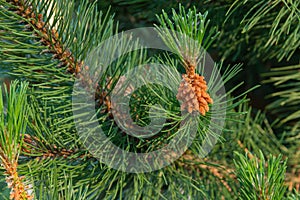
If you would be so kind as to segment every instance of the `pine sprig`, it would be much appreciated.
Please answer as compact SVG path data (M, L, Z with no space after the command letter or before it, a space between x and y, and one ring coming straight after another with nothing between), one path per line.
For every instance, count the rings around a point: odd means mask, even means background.
M238 153L236 153L237 158L234 162L237 169L236 173L239 181L241 185L240 199L274 199L282 199L287 188L284 185L284 175L286 168L286 161L282 162L282 156L279 155L278 157L271 156L267 161L261 151L259 158L255 158L249 159L249 157Z
M269 72L264 75L270 78L263 82L267 83L271 83L279 90L268 96L274 100L267 108L271 113L277 115L279 120L279 125L287 124L288 123L292 124L297 124L300 118L299 103L300 90L298 86L299 86L300 82L300 65L292 65L294 66L289 66L274 68Z
M179 5L179 12L177 13L174 8L172 11L172 18L169 18L165 11L159 16L157 16L160 26L155 25L162 39L172 52L176 53L188 73L189 67L193 66L197 66L202 58L204 52L210 45L214 40L218 34L216 33L215 29L210 29L208 35L206 33L208 28L209 20L206 20L207 16L207 13L202 14L197 12L195 7L189 10L187 14L183 6Z
M29 111L28 100L26 92L28 87L28 83L20 83L16 81L11 84L9 90L5 85L4 90L5 101L3 101L2 90L0 86L0 151L0 156L1 166L5 169L6 181L8 186L11 190L10 199L23 200L32 199L33 197L27 191L28 188L25 183L27 177L23 177L19 175L18 170L18 163L21 152L21 147L23 142L24 134L26 130L27 126L27 119Z
M243 45L242 43L248 40L254 42L253 47L256 57L259 57L263 59L268 58L268 59L275 58L281 62L283 59L288 60L298 51L300 46L299 33L300 30L298 25L300 18L299 1L287 1L283 0L267 1L235 1L231 6L227 13L227 20L233 20L232 17L241 11L247 14L243 13L244 18L242 20L239 27L239 31L234 34L238 38L241 30L245 36L238 41L235 41L235 46ZM254 41L253 39L257 37L257 31L261 36Z
M58 128L55 132L60 133L68 133L71 127L71 122L65 122L63 126L59 121L71 115L71 103L70 99L74 79L80 72L83 64L80 58L93 46L101 42L101 39L108 37L112 32L112 18L108 17L97 11L95 5L91 6L87 3L83 4L76 10L73 2L69 2L61 1L54 3L50 1L12 1L13 5L9 4L3 0L1 3L7 10L1 10L2 14L1 26L5 32L14 29L15 36L1 40L3 48L12 50L5 52L1 55L2 63L7 63L7 67L11 74L17 76L21 76L32 83L31 86L35 88L34 93L39 99L38 112L42 112L47 113L51 112L52 116L47 115L39 116L41 120L51 122L42 126L44 127L51 124ZM81 26L81 29L77 26L98 18L97 23L93 23L91 27ZM68 139L64 136L64 140L74 141L75 137L70 134ZM14 26L9 26L7 22L15 19ZM84 82L90 82L90 77L82 77ZM86 48L86 51L72 53L76 50ZM64 117L60 114L54 115L62 111L65 113ZM24 22L23 27L17 23ZM23 55L30 58L24 60ZM69 114L65 110L69 106ZM78 18L73 18L74 12ZM30 36L24 38L24 34ZM70 10L61 8L72 8ZM79 42L69 42L76 40ZM32 50L27 53L27 49ZM49 13L48 6L51 8ZM86 15L87 11L91 14ZM79 48L79 43L82 48Z

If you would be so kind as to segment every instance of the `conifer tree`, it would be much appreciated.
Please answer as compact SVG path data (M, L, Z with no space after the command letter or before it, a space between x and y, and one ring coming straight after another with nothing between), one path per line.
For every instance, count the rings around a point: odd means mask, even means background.
M248 35L262 35L262 39L250 44L254 49L244 57L251 63L255 63L253 55L280 62L284 59L289 64L289 59L297 59L299 48L299 1L238 2L225 1L221 3L203 2L207 11L199 11L197 5L170 3L166 9L158 12L150 21L156 23L150 32L168 51L158 52L147 49L143 42L134 38L134 33L122 32L123 24L119 27L112 14L102 10L105 6L103 2L51 0L0 0L0 72L13 79L10 83L6 80L0 91L0 199L196 199L299 199L299 108L298 93L299 74L298 65L286 66L269 73L267 81L279 86L279 92L273 94L277 99L268 106L276 115L275 123L268 121L268 113L254 112L246 95L257 87L241 90L243 83L234 82L244 67L240 64L226 64L235 60L228 57L243 57L240 52L248 41ZM220 51L224 58L212 66L208 66L206 50ZM129 4L137 10L147 7L146 1L118 1L111 6ZM242 17L233 19L241 10L251 8L249 12L242 13ZM228 10L226 21L216 18L224 13ZM213 18L214 6L219 5L217 14ZM280 10L279 15L274 15L276 8ZM233 36L242 38L237 40Z

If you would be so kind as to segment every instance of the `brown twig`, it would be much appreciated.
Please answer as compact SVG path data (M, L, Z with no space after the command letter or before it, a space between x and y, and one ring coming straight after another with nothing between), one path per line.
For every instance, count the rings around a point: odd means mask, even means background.
M255 159L259 159L253 155L248 149L249 148L245 147L243 143L239 140L237 142L240 147L246 152L250 159L257 158Z
M34 156L35 159L39 160L43 160L49 158L69 158L75 155L79 155L78 154L80 150L78 149L73 150L71 149L60 149L55 145L50 145L52 146L46 145L50 148L47 148L47 151L40 152L40 155L38 156ZM36 153L36 149L39 149L39 144L43 143L45 146L45 142L43 141L41 141L36 137L26 134L25 133L22 149L23 154L24 152L24 156L29 155L31 155L33 151L34 152ZM86 154L82 155L76 157L78 158L90 158L94 157L90 154Z
M210 164L206 164L204 161L199 158L195 156L190 152L188 150L188 152L184 154L180 160L180 162L179 164L184 166L187 168L191 167L191 165L201 170L205 170L210 172L214 177L217 177L224 186L229 192L232 192L232 189L229 184L226 180L226 177L230 177L233 180L237 180L237 179L234 173L234 169L231 169L227 167L222 166L219 164L210 162ZM217 165L221 167L219 167L211 166L213 165ZM205 160L206 162L208 161L206 160Z
M16 6L16 13L26 19L29 24L28 24L31 28L32 30L36 30L35 32L38 37L40 37L42 43L49 48L52 53L54 53L54 57L58 59L62 62L64 66L67 66L67 70L68 72L73 74L73 73L77 74L79 73L83 63L79 62L75 63L75 59L71 52L68 50L63 50L65 49L59 37L58 33L54 28L50 30L50 26L43 21L43 16L42 14L38 14L36 15L31 5L26 5L27 0L10 0L11 3Z
M294 191L292 190L294 189L299 192L300 190L300 171L298 171L294 170L297 172L290 172L286 173L286 177L285 182L288 187L289 192L290 191Z
M8 159L1 147L0 148L0 159L2 163L3 168L5 169L5 174L7 175L6 180L8 186L11 190L10 197L10 199L21 200L29 200L33 199L33 196L29 194L27 194L29 193L25 190L29 188L25 186L23 182L23 179L24 181L25 177L20 177L18 174L17 169L18 163L17 158L13 160Z
M73 75L80 80L81 83L87 91L95 91L96 93L95 98L103 98L107 92L99 87L98 83L94 81L97 74L90 75L89 70L89 66L85 66L83 61L77 61L69 49L65 48L61 39L56 29L54 28L51 29L50 26L43 21L43 14L38 14L36 15L31 5L26 5L26 0L10 0L11 3L16 6L16 13L26 19L30 28L34 31L36 36L39 37L43 45L47 46L54 55L53 57L61 61L60 67L62 66L66 67L66 72ZM107 112L110 108L110 98L105 98L103 99L96 99L96 101L100 102L107 105Z

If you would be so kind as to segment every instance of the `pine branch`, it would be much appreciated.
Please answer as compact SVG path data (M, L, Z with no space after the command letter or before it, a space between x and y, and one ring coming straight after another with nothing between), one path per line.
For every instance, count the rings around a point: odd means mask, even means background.
M173 165L156 173L132 175L113 170L98 161L90 154L85 151L82 138L78 137L74 122L70 97L74 80L80 79L84 90L97 90L96 94L97 110L97 120L110 140L119 147L136 152L149 152L167 144L178 131L178 124L186 119L179 116L178 103L175 96L170 95L163 88L151 85L143 88L132 95L133 102L132 106L133 114L137 122L145 125L149 118L144 108L148 108L159 99L169 105L169 110L166 109L168 120L160 134L147 140L139 139L127 136L117 126L110 112L110 93L114 87L118 87L117 82L124 78L124 86L131 77L121 76L124 71L132 69L135 63L142 63L144 59L144 53L129 54L128 59L122 58L108 68L104 67L110 59L106 56L114 55L126 48L133 49L134 44L127 42L128 38L123 37L95 53L104 64L100 66L106 73L101 79L95 83L93 71L99 66L96 62L86 65L82 62L86 56L89 48L95 47L107 37L112 36L111 25L95 24L90 21L99 18L99 12L85 4L82 9L83 13L70 11L72 14L67 14L69 4L65 2L58 6L65 5L57 12L51 12L47 15L45 9L50 1L23 1L21 5L14 0L14 6L3 4L18 13L17 21L13 12L5 11L1 12L0 16L6 20L0 24L7 32L14 30L11 34L19 35L16 39L1 37L0 41L8 51L0 55L4 63L11 63L15 75L30 79L37 99L32 101L30 116L30 123L22 144L22 166L26 177L31 177L35 190L36 198L45 199L49 198L64 199L83 198L120 199L133 197L137 199L146 198L198 198L206 195L199 179L187 175L187 170L194 167L209 173L208 177L216 179L212 184L221 185L227 193L235 194L237 187L229 182L235 179L231 168L226 169L217 167L218 163L206 160L198 165L198 160L193 157L183 157L182 168L178 169ZM200 77L192 78L195 72L203 72L204 66L197 67L200 51L193 45L188 47L189 41L181 40L183 48L178 46L174 48L174 37L164 38L179 54L179 60L187 70L186 72L193 83L201 79L200 84L191 84L192 88L201 88L204 92L200 94L206 102L203 107L205 111L196 123L199 127L196 138L190 151L200 153L202 140L209 117L222 111L228 111L224 119L235 124L232 129L228 124L229 130L242 130L235 127L238 120L233 118L246 112L240 110L233 112L235 108L245 102L244 93L235 98L229 97L225 102L220 101L227 95L220 96L214 95L222 85L213 77L205 83ZM192 9L187 13L181 7L179 13L173 12L173 18L182 30L178 30L192 37L201 43L203 38L203 27L197 28L198 22L204 26L203 16ZM260 126L255 131L251 132L244 145L239 143L244 150L250 151L255 147L270 141L273 145L274 140L263 138L257 146L250 141L257 132L266 137L265 130L258 130ZM227 82L240 71L240 65L226 68L223 74L223 83ZM226 104L225 110L207 110L208 103L213 103L207 96L206 89L214 100L214 105ZM203 45L208 47L213 38L210 34ZM212 73L215 75L222 66L216 65ZM24 48L18 48L10 45L20 42ZM32 28L15 33L28 24ZM168 16L164 16L165 23L172 24ZM17 26L9 27L5 22L15 23ZM179 84L180 80L173 78L170 82ZM24 39L30 34L30 42ZM96 37L91 33L96 33L98 40L94 43ZM24 19L26 25L18 21ZM37 38L42 43L34 43ZM179 65L174 65L171 69L176 69ZM215 136L213 131L206 133ZM183 87L182 94L188 90ZM124 90L133 89L125 86ZM217 194L221 191L211 190ZM90 112L85 110L82 115ZM140 79L145 81L147 76ZM229 94L240 85L227 93ZM77 17L73 21L73 14ZM224 127L217 127L222 131ZM221 166L228 166L222 162ZM157 117L160 112L155 112ZM93 128L86 131L92 132ZM186 162L191 162L188 167ZM260 140L260 135L256 139Z
M231 6L227 13L227 22L236 21L234 18L242 13L243 19L237 23L238 27L234 33L231 32L233 31L227 32L232 35L228 37L235 39L239 38L239 41L232 41L235 47L239 47L245 43L250 43L254 47L250 54L254 53L252 57L256 59L259 57L264 60L268 59L275 58L279 61L291 59L299 50L300 45L299 34L300 30L298 26L300 19L299 1L295 0L288 1L284 0L264 1L248 1L235 1ZM226 44L233 45L227 39ZM241 38L240 32L245 35ZM234 48L230 49L234 51Z
M268 161L267 159L266 161L261 151L259 158L256 158L248 160L247 153L245 157L242 154L236 153L238 159L234 161L237 170L236 174L241 185L240 199L258 199L256 200L263 199L282 199L287 188L284 185L284 176L286 168L286 161L281 162L282 157L280 154L277 158L273 156L270 157Z
M2 147L0 147L0 157L2 164L1 162L2 167L6 170L5 175L7 176L6 181L9 189L10 188L11 189L10 198L10 199L21 200L28 200L33 199L33 196L27 193L28 188L24 183L25 177L23 177L19 176L18 171L17 173L18 160L16 160L12 162L9 160L3 151Z
M10 199L20 200L24 200L33 199L32 195L28 193L28 188L23 181L27 178L19 176L17 168L20 153L23 140L23 135L20 136L19 133L23 133L26 129L26 118L28 114L27 96L26 93L28 85L27 83L21 83L20 86L18 81L14 81L10 86L9 91L5 85L5 93L7 108L5 108L3 99L2 94L2 90L0 86L0 154L1 166L5 169L6 181L11 191L10 195ZM6 112L3 110L6 109Z
M27 156L30 158L34 158L38 160L46 159L50 159L61 158L73 160L80 159L84 159L93 158L93 155L90 154L86 152L86 149L58 149L58 148L55 144L48 146L45 141L42 141L38 138L37 137L26 134L24 136L23 146L22 144L22 150L23 156ZM46 145L47 149L43 152L41 145Z
M265 74L264 76L268 77L268 80L265 80L264 83L271 83L278 89L267 97L272 98L273 102L268 105L267 108L271 113L277 116L280 120L278 125L288 124L292 126L296 125L299 121L300 117L299 106L299 101L300 91L298 86L300 82L300 65L289 66L274 68L270 72Z
M24 0L11 0L7 2L13 3L11 4L15 6L15 12L24 18L28 24L32 31L34 31L37 36L40 37L42 44L48 47L50 51L54 54L54 58L56 58L61 61L63 65L68 67L67 71L72 74L74 73L77 74L82 66L79 62L74 64L75 60L74 57L68 49L67 51L64 47L56 29L50 27L50 24L46 24L43 20L43 16L41 13L37 14L37 10L33 10L33 6L32 6L30 1Z
M210 161L211 160L205 159L201 159L194 155L190 152L187 152L180 158L179 165L181 165L188 169L192 168L194 170L198 168L200 172L204 170L208 171L215 177L219 179L219 180L229 192L232 192L232 189L230 185L227 181L228 181L227 178L229 178L233 180L237 179L234 173L234 169L230 169L229 166L223 166L218 163Z
M87 85L87 89L92 85L94 77L91 77L89 71L89 66L84 66L84 62L79 60L76 63L76 59L69 49L64 46L62 39L55 28L50 28L54 25L49 24L50 21L48 21L48 24L43 21L43 15L36 10L33 10L32 2L25 0L11 0L11 3L16 6L16 13L21 16L27 21L29 26L41 40L42 44L48 47L50 52L53 53L53 58L60 61L59 67L67 68L67 72L71 75L73 75L78 78L79 78L83 85ZM100 94L96 94L96 96L104 96L101 92ZM99 87L99 84L93 86L95 90L95 88ZM84 70L83 74L81 72ZM43 73L42 71L39 73Z

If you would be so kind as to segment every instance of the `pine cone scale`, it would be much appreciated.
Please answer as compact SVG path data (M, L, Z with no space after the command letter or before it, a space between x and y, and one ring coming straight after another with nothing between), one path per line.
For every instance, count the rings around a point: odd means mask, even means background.
M182 76L182 80L178 89L178 92L176 96L178 100L182 101L181 107L181 111L186 110L191 114L193 111L197 111L201 113L200 114L204 116L209 110L209 105L207 104L212 104L213 102L210 96L207 92L207 84L205 80L204 81L204 77L197 74L185 74Z

